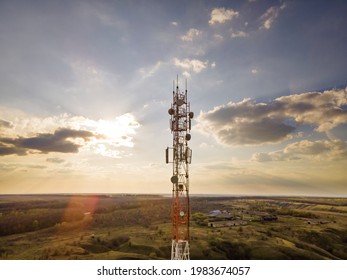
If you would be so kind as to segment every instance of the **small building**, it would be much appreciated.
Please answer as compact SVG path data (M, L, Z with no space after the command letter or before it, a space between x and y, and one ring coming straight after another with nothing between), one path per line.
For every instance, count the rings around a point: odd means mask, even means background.
M211 218L215 217L223 213L219 210L213 210L209 212L208 217Z
M233 215L232 215L227 211L213 210L208 214L208 218L216 220L230 220L234 219Z
M218 228L221 227L229 227L245 225L248 223L246 221L238 220L234 220L232 221L218 221L210 222L208 223L208 227Z

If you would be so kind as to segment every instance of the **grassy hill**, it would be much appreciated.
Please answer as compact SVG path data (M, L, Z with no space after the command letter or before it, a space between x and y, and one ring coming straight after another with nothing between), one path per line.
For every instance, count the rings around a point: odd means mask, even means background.
M31 196L0 196L0 259L170 259L171 243L170 199L160 196L126 195L33 195ZM190 235L191 259L347 259L347 198L269 197L194 197L190 199L192 212ZM230 213L234 222L230 223L226 227L221 220L218 227L211 227L211 220L208 216L209 211L216 209ZM276 216L278 220L266 221L261 218L266 214ZM237 222L242 220L244 224Z

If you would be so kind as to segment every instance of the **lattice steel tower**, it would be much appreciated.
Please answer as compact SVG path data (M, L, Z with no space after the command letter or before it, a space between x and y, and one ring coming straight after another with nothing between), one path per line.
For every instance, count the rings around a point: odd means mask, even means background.
M166 163L172 163L173 169L173 174L171 178L172 188L172 202L171 209L172 231L172 241L171 260L186 260L190 259L189 240L189 223L190 217L189 194L189 164L191 163L192 155L192 151L188 146L188 142L191 138L190 132L191 128L191 120L195 114L190 111L190 104L187 100L187 81L185 85L185 91L180 91L177 77L176 86L174 80L173 89L173 102L168 112L171 117L170 120L170 128L173 135L173 147L167 148L166 151Z

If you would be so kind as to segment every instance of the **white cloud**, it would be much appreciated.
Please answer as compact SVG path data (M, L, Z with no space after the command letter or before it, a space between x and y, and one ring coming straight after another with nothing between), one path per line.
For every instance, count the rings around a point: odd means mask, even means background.
M194 28L192 28L188 30L185 35L181 36L181 39L182 41L191 42L196 38L201 37L202 33L203 32L199 30Z
M224 39L224 37L220 34L214 34L213 36L215 40L220 41Z
M342 90L333 90L322 92L312 92L280 97L269 103L256 103L248 99L242 101L237 103L231 102L224 105L218 106L207 112L201 112L197 119L197 129L204 133L212 134L219 143L227 146L242 145L256 145L266 143L277 143L292 138L297 126L304 124L314 126L316 131L321 132L327 132L336 127L347 122L347 109L343 106L347 105L347 88Z
M178 26L178 23L174 21L173 22L172 20L171 25L176 26Z
M327 132L341 124L347 123L347 117L346 108L341 107L347 104L347 88L340 90L330 90L322 92L311 92L286 96L280 97L275 100L277 106L282 108L281 112L283 116L293 118L299 124L307 124L316 126L315 130L319 132Z
M216 66L216 63L214 62L212 64L211 62L211 67L213 70Z
M249 34L243 31L231 31L231 36L232 38L236 38L241 37L239 38L244 38L249 36Z
M285 9L286 8L286 4L284 3L280 6L273 6L268 9L260 18L260 19L262 22L260 29L270 29L272 25L276 19L279 15L280 11Z
M181 68L187 71L187 70L191 70L196 73L199 73L206 69L208 65L208 61L203 61L195 59L189 60L191 59L187 59L181 60L177 58L174 58L173 60L173 64L177 67Z
M212 25L216 24L217 23L223 23L239 16L239 12L236 11L232 9L218 8L214 8L211 12L211 19L209 20L209 24Z
M258 70L254 68L251 70L252 75L253 74L257 74L258 72Z
M189 72L185 71L181 73L183 74L182 75L186 78L187 78L187 79L191 77L191 74Z

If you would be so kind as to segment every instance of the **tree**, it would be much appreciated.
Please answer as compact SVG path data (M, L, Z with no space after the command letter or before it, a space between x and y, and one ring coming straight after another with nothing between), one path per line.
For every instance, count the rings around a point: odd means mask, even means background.
M39 224L38 220L35 219L32 223L33 230L37 230L39 226Z

